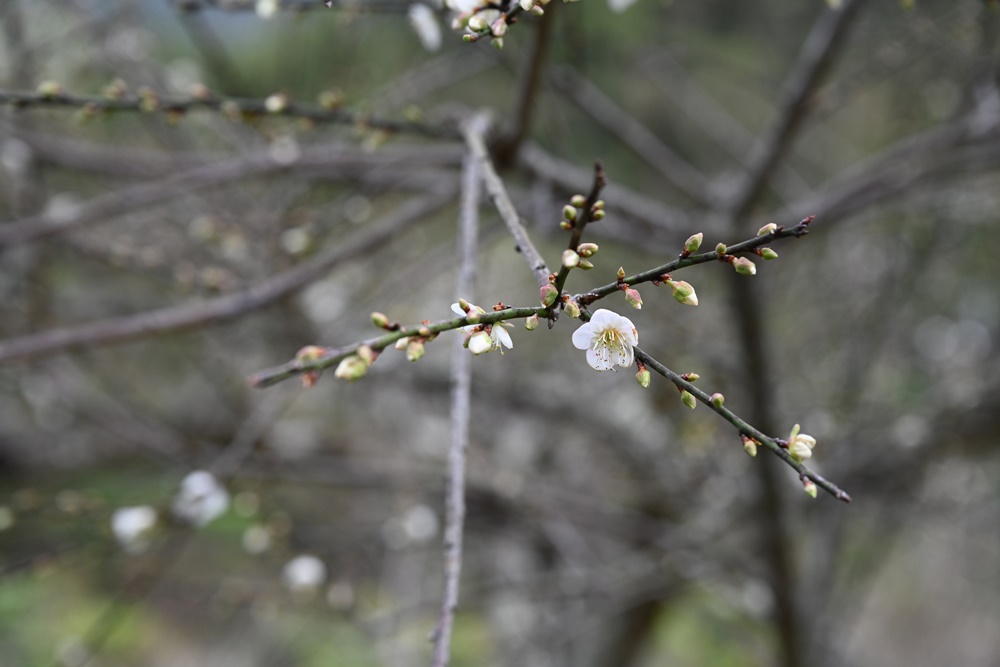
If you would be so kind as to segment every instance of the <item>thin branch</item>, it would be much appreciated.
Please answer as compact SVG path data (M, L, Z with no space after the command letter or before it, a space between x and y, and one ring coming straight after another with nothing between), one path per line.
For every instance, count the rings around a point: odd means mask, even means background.
M290 99L272 100L269 106L268 99L228 97L220 96L208 91L193 97L164 97L153 91L137 95L126 93L107 97L74 95L61 91L39 92L0 90L0 103L7 103L17 109L54 108L77 109L89 117L116 112L160 113L169 115L173 118L197 110L215 112L237 120L259 117L276 117L305 119L318 124L337 124L401 134L412 134L436 138L457 138L458 134L451 124L434 125L416 122L378 118L362 112L299 103Z
M454 618L458 603L462 565L465 506L465 461L469 438L471 391L471 358L459 339L453 344L451 374L451 440L448 457L448 475L444 540L444 563L445 583L439 622L433 636L434 648L432 666L445 667L449 664ZM459 267L456 279L456 294L459 298L474 299L473 285L478 231L478 214L481 184L481 164L479 158L470 151L464 162L458 236L459 254ZM472 126L469 132L484 133L489 122L486 116L478 115L468 121Z
M247 289L210 300L181 305L129 316L108 319L83 325L50 330L0 342L0 362L38 357L42 355L88 346L104 345L202 327L230 320L263 307L297 291L324 275L341 262L377 249L406 227L448 203L454 192L451 188L433 196L416 198L403 205L382 220L323 254Z
M473 156L480 161L483 180L488 195L500 214L501 218L515 240L518 249L523 255L534 275L539 287L548 284L550 272L544 260L530 239L510 198L502 181L497 173L486 148L485 136L488 125L471 123L466 123L461 127L462 134Z
M573 99L581 109L587 113L599 124L613 134L639 157L656 169L670 185L701 206L708 209L718 208L718 199L714 196L704 175L662 142L654 133L619 106L593 83L570 68L565 66L552 78L558 88Z
M591 188L585 203L578 214L576 219L572 222L572 231L567 248L575 251L581 243L583 232L593 215L593 208L606 184L606 176L601 164L598 160L594 166L594 173ZM554 282L557 293L561 295L571 269L565 265L561 265Z

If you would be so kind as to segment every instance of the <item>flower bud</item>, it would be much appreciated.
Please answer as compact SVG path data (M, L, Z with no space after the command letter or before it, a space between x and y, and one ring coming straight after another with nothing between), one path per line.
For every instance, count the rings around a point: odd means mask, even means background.
M749 438L744 438L743 442L743 446L745 451L748 455L752 457L756 457L757 453L757 443L753 440Z
M681 375L681 378L689 382L694 382L700 379L700 375L696 373L691 372L689 373L685 373Z
M642 301L641 296L637 290L630 288L625 291L625 295L627 304L636 309L642 309Z
M460 309L467 313L469 313L471 309L471 306L469 302L463 298L459 298L458 303Z
M491 27L491 31L495 38L499 38L503 37L506 33L508 28L507 23L505 17L502 16L495 21L494 21Z
M592 257L597 254L599 247L596 243L583 243L578 246L576 251L581 257L588 258Z
M580 257L576 251L569 249L563 250L562 259L562 265L567 268L574 268L578 266L580 262Z
M559 224L560 228L567 231L572 229L573 225L567 221L566 220L562 220Z
M540 288L540 301L543 306L548 307L552 306L555 302L559 295L558 290L551 284L546 284Z
M264 104L266 111L270 113L280 113L288 109L289 102L289 98L287 94L283 93L276 93L266 97Z
M603 200L599 200L594 203L592 210L594 212L604 210L605 206L605 202Z
M813 498L817 498L818 493L818 489L815 483L807 478L803 483L803 489L807 495Z
M493 343L490 334L484 331L480 331L475 333L468 339L467 344L469 351L476 355L487 353L493 349Z
M589 270L594 268L594 264L586 259L581 259L578 268L585 270Z
M770 260L777 259L778 255L775 251L770 248L762 248L760 251L760 256L765 260Z
M689 392L684 389L681 393L681 400L684 405L693 410L696 406L696 398Z
M410 337L404 337L399 339L395 342L394 347L397 350L403 350L407 349L410 341Z
M651 374L649 370L644 367L637 372L635 377L638 384L643 388L648 388L650 384L651 380Z
M477 32L481 32L485 30L488 25L485 19L477 14L472 16L469 20L467 24L469 29Z
M564 220L572 222L576 220L577 216L577 210L574 206L570 205L565 205L563 211L563 216Z
M811 436L799 433L800 429L799 424L795 424L789 436L787 443L789 453L793 459L799 462L809 459L812 455L812 450L816 444L816 440Z
M703 238L703 233L700 232L691 236L685 241L684 248L685 252L691 253L695 252L700 248Z
M356 353L366 364L371 365L377 356L377 354L369 345L362 345L357 348Z
M597 209L592 212L591 217L593 221L600 221L605 217L606 213L603 209Z
M740 257L735 261L733 265L736 272L742 275L753 276L756 272L756 268L754 263L745 257Z
M777 225L773 222L765 225L760 228L755 236L761 236L768 235L774 233L777 229Z
M353 382L362 377L366 374L369 364L359 356L355 354L347 357L342 360L336 369L334 374L336 378Z
M519 0L519 4L523 11L528 12L533 8L535 4L534 0Z
M44 98L52 98L61 97L65 92L61 84L52 80L47 80L38 84L36 92Z
M481 319L481 314L475 307L467 311L466 320L471 324L478 324Z
M503 50L504 42L503 38L496 37L491 40L491 45L494 49L499 50Z
M315 361L321 358L325 352L325 348L313 345L302 347L296 354L296 361L301 364Z
M715 249L715 251L720 257L725 255L727 251L727 246L722 243L718 243Z
M375 327L385 329L389 328L389 322L388 317L384 314L380 312L374 312L370 315L372 323Z
M667 283L673 290L673 297L681 304L694 306L698 306L698 299L694 289L690 284L685 281L678 281L668 280Z
M406 356L409 361L414 362L418 361L425 355L425 346L423 340L415 337L406 347Z
M576 319L580 318L581 313L579 305L573 300L568 300L565 305L565 311L571 318Z
M537 328L539 324L539 316L536 314L534 314L525 319L524 326L526 330L531 331Z
M544 9L538 5L534 5L531 10L531 14L534 16L539 17L544 15Z
M570 202L573 207L577 208L581 208L586 205L586 197L581 194L576 194L571 198Z
M720 408L724 405L725 399L724 395L720 393L716 392L711 395L710 400L711 404L716 408Z
M620 281L624 280L626 276L625 272L623 268L624 267L619 267L619 268L616 274L617 280Z
M432 334L429 328L425 325L418 327L418 334L422 337L426 339L431 338Z
M461 37L465 43L471 43L475 41L476 41L476 39L474 35L470 34L465 34ZM455 24L455 22L453 22L453 27Z

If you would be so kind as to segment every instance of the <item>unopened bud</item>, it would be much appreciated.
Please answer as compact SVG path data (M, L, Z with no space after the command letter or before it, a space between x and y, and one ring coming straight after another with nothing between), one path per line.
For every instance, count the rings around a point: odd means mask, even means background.
M586 259L581 259L580 263L577 267L583 270L589 270L594 268L594 264L590 261Z
M147 113L156 111L159 107L159 98L156 92L146 86L138 88L137 92L139 99L139 109L142 111Z
M777 259L778 255L773 249L769 248L762 248L760 251L760 256L765 260L770 260Z
M209 100L212 96L212 93L208 86L201 82L194 82L189 89L189 94L193 99L201 101Z
M339 91L329 90L323 90L318 97L318 104L324 109L328 111L334 110L341 106L343 102L343 96Z
M565 205L563 211L563 216L564 220L572 222L576 220L577 216L577 210L574 206L570 205Z
M581 194L576 194L571 198L570 202L573 207L578 208L583 208L586 204L586 197Z
M572 300L568 300L565 305L565 311L570 317L574 319L578 319L581 315L581 311L579 306L576 302Z
M37 91L43 98L53 98L62 96L64 94L64 90L61 84L52 80L47 80L38 84Z
M406 356L409 361L416 362L424 356L425 352L425 347L422 339L414 339L406 346Z
M503 37L506 33L508 28L506 20L504 16L502 16L495 21L494 21L491 27L491 31L493 35L497 38Z
M548 307L552 306L555 302L559 295L558 291L552 284L546 284L540 288L540 301L543 306Z
M715 251L720 257L725 255L727 251L727 246L722 243L718 243L715 249Z
M755 236L762 236L774 233L777 229L777 225L774 223L768 223L760 228Z
M536 314L534 314L525 319L524 326L526 330L531 331L537 328L539 324L539 316Z
M643 388L648 388L650 384L651 380L651 374L649 370L645 368L641 368L636 374L635 378L638 384Z
M491 336L483 330L475 333L468 339L467 344L469 351L476 355L487 353L493 349L493 342Z
M466 320L471 324L478 324L481 319L481 314L478 309L474 307L467 311Z
M266 111L270 113L280 113L284 111L288 108L289 98L287 94L283 93L276 93L266 97L264 104Z
M485 30L488 25L485 19L481 15L476 14L471 17L468 22L468 28L476 32L480 32Z
M494 49L499 50L503 50L504 42L503 38L496 37L491 40L491 45Z
M818 489L816 484L811 480L807 479L803 483L803 489L805 493L814 499L817 498L818 493Z
M463 298L459 298L458 303L460 309L467 313L471 310L471 306L469 302Z
M380 312L372 312L370 316L372 322L375 327L385 329L389 328L389 322L388 317L384 314Z
M371 365L377 356L377 354L369 345L362 345L357 348L356 353L366 364Z
M681 304L694 306L698 306L698 299L694 289L690 284L685 281L678 281L668 280L667 283L673 290L673 297Z
M696 373L690 372L692 373L685 373L681 375L681 378L689 382L694 382L700 379L700 375Z
M681 393L681 400L684 405L693 410L696 406L696 398L689 392L684 389Z
M624 267L619 267L619 268L616 274L617 280L620 281L624 280L626 276L625 272L623 268Z
M752 457L756 457L757 453L757 443L752 439L748 438L744 438L743 442L743 446L745 451L748 455Z
M535 4L534 0L519 0L519 4L523 11L528 12L533 8Z
M625 291L626 303L637 310L642 308L642 301L641 296L637 290L630 288Z
M102 89L102 94L105 98L113 100L121 99L127 94L128 90L127 84L121 78L117 78Z
M431 338L432 334L429 328L425 325L419 327L417 331L420 336L424 338Z
M399 339L395 342L394 347L397 350L403 350L407 349L410 341L410 337L404 337Z
M573 225L569 222L565 220L561 220L559 224L560 228L567 231L573 229Z
M577 248L577 252L580 256L585 258L589 258L597 254L599 247L596 243L581 243Z
M539 17L544 15L544 10L540 5L536 5L532 7L532 8L530 13L534 16Z
M350 355L342 360L336 369L334 374L336 378L352 382L362 377L366 374L369 364L358 355Z
M605 206L605 202L603 200L599 200L594 203L592 210L593 212L604 210Z
M703 233L700 232L691 236L685 241L684 250L689 253L696 252L700 247L703 240Z
M476 41L476 39L474 35L470 34L465 34L461 37L465 43L471 43L475 41Z
M756 272L756 268L754 263L745 257L740 257L735 261L733 265L736 272L742 275L753 276Z
M591 217L593 221L600 221L605 217L606 213L603 209L598 209L593 211Z
M300 363L309 363L317 360L321 358L325 352L325 348L313 345L302 347L296 354L296 361Z
M716 408L720 408L724 405L725 399L724 394L716 392L711 395L710 400L711 404Z
M563 251L561 262L563 266L567 268L574 268L578 266L580 262L580 255L575 251L571 249L567 249Z

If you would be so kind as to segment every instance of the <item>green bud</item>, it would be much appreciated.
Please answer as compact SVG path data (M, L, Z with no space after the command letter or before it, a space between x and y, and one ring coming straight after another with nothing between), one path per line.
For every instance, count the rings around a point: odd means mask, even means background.
M748 455L752 457L756 457L757 453L757 444L754 440L747 438L743 439L743 446L745 451Z
M685 241L684 250L689 253L696 252L700 248L703 238L703 233L700 232L691 236Z
M691 409L695 409L697 403L695 397L689 392L684 389L681 393L681 400L684 405Z
M504 45L504 40L500 37L496 37L491 40L491 45L494 49L498 50L502 50Z
M52 80L47 80L38 84L37 89L38 94L45 98L54 98L62 96L64 94L64 90L61 84Z
M318 97L318 102L321 107L326 110L329 111L335 110L341 106L343 102L343 96L339 91L331 90L325 90L320 93Z
M727 246L722 243L718 243L714 251L720 256L724 256L727 251Z
M770 260L777 259L778 255L775 251L770 248L762 248L760 252L760 256L765 260Z
M740 257L735 261L733 265L736 272L742 275L753 276L756 272L756 268L754 263L745 257Z
M578 268L585 270L589 270L594 268L594 264L586 259L581 259Z
M685 281L676 281L670 280L666 282L673 289L673 296L680 304L695 306L699 305L698 298L693 287Z
M352 382L358 380L366 374L369 364L358 355L350 355L342 360L336 369L334 374L336 378Z
M560 220L560 228L567 231L573 229L573 225L567 221L566 220L562 220L561 222Z
M814 499L817 498L818 493L818 489L816 484L812 480L806 479L803 483L803 489L805 493Z
M543 306L550 307L554 304L559 295L558 291L552 284L546 284L540 288L540 301Z
M648 388L650 384L651 380L651 374L649 370L645 368L643 368L637 372L635 377L638 384L643 388Z
M592 208L592 211L599 211L604 210L605 206L605 202L603 200L599 200L597 201L596 201Z
M310 363L319 360L326 352L325 348L313 345L302 347L296 354L296 361L301 364L306 363Z
M571 198L570 202L573 207L577 208L581 208L586 205L586 197L581 194L576 194Z
M409 361L416 362L425 355L425 346L422 339L414 339L407 345L406 352L406 356Z
M624 280L626 276L625 272L623 268L624 267L619 267L619 268L616 274L617 279L620 281Z
M716 392L710 397L710 401L715 408L720 408L724 405L725 399L724 395L720 393Z
M777 225L774 223L768 223L760 228L755 236L761 236L768 235L774 233L777 229Z
M577 216L577 209L570 205L565 205L563 211L563 216L564 220L572 222L576 220Z
M600 221L605 217L606 213L603 209L598 209L593 211L592 216L591 215L593 221Z
M599 247L596 243L583 243L578 246L576 251L580 256L585 258L589 258L597 254Z
M387 316L380 312L373 312L370 316L372 322L374 326L378 328L387 329L389 325L389 321Z
M526 330L531 331L537 328L539 324L539 316L536 314L534 314L525 319L524 326Z
M565 311L571 318L576 319L580 318L581 313L579 305L573 300L568 300L565 305Z

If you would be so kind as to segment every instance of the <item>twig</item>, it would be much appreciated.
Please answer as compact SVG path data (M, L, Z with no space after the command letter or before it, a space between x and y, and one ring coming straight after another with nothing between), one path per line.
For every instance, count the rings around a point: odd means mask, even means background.
M539 287L548 284L550 272L544 260L530 239L510 198L502 181L496 171L487 151L485 140L487 124L465 123L460 130L472 154L480 163L483 180L487 193L514 239L518 249L523 255L534 275Z
M575 251L579 246L582 240L582 236L585 228L592 218L592 208L598 200L601 192L606 184L606 176L602 165L598 160L594 166L594 173L591 188L585 203L577 217L573 222L573 226L567 248ZM561 294L571 269L562 264L553 284L558 294Z
M322 276L339 263L363 253L371 252L396 235L402 229L448 203L453 195L453 190L449 188L434 196L416 198L405 204L363 233L349 239L321 255L247 289L207 301L184 304L139 314L105 320L83 325L50 330L0 342L0 361L37 357L49 353L93 345L103 345L206 326L226 321L263 307L302 288Z
M444 540L444 568L445 582L439 622L433 636L433 667L446 667L449 662L454 619L459 597L465 510L465 461L469 438L471 387L471 355L463 348L460 338L453 346L451 373L451 440L448 457L448 475ZM473 299L473 283L478 230L478 216L481 182L481 160L470 151L464 162L458 239L459 249L459 267L456 279L456 295L461 298ZM479 115L469 120L470 132L483 133L489 121L487 116Z

